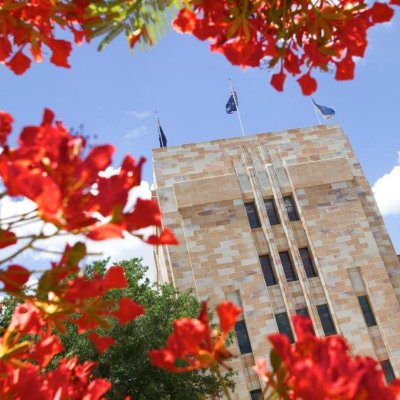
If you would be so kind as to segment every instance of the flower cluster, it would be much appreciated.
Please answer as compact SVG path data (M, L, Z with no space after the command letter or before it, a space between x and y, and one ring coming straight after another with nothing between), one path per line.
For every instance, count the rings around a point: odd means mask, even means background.
M126 156L117 174L108 177L102 172L110 165L114 148L109 145L95 147L86 154L85 149L86 143L84 137L72 135L60 122L54 122L54 113L46 108L41 125L22 128L16 148L9 147L8 141L12 128L13 118L5 112L0 112L0 176L4 187L0 196L24 196L36 204L36 210L23 214L17 214L0 220L0 248L6 248L12 253L0 261L5 267L0 270L0 290L23 302L14 311L10 325L1 333L0 344L0 399L75 399L98 400L110 389L110 383L103 379L93 379L92 371L96 364L89 362L79 364L77 358L60 358L55 369L48 371L47 367L55 355L60 354L64 349L55 332L65 333L67 324L75 324L80 335L86 333L99 352L104 353L116 340L104 334L112 325L110 320L115 319L122 325L127 324L144 313L144 308L128 297L116 299L107 295L110 290L126 288L128 283L122 266L111 266L103 276L95 274L90 278L82 273L78 263L87 255L85 244L77 242L73 247L67 245L58 262L52 262L51 267L40 274L31 269L9 261L24 250L31 248L36 240L44 240L62 233L82 234L94 240L101 240L113 237L123 237L124 232L131 232L149 244L176 244L176 240L168 229L162 230L160 209L155 201L138 199L132 210L127 206L129 190L140 184L143 158L136 162L131 156ZM56 229L53 234L40 233L22 237L15 234L19 226L39 222L52 224ZM146 238L137 231L146 227L156 227L160 233ZM38 282L28 291L26 286L34 274ZM21 241L26 243L13 253L12 246L18 246ZM99 336L97 328L102 329L103 335Z
M114 149L111 145L95 146L84 159L86 140L80 136L74 136L58 121L54 122L54 113L46 108L41 125L24 127L19 138L17 148L10 148L7 144L7 138L11 131L12 117L6 113L0 113L0 142L4 147L0 157L0 174L9 196L24 196L37 204L37 213L40 218L55 225L58 229L76 233L82 233L94 240L101 240L114 237L123 237L124 231L131 232L150 226L161 227L161 213L157 204L152 200L139 199L133 209L126 209L129 191L141 183L141 169L145 159L141 158L137 163L131 156L126 156L117 174L109 177L102 176L101 172L110 166ZM171 232L166 229L159 236L151 235L146 241L151 244L177 244ZM10 230L1 230L0 235L0 247L15 244L15 234ZM137 236L143 239L142 234Z
M272 371L266 370L266 360L258 360L255 369L261 379L271 391L279 395L281 399L334 400L354 400L369 399L394 400L400 397L400 379L393 380L390 385L386 385L382 369L377 361L369 357L350 357L349 348L345 340L339 335L320 338L314 336L311 319L301 316L294 316L293 323L297 338L296 343L292 345L286 335L275 334L268 337L273 347L271 358Z
M209 324L207 306L208 305L204 302L200 313L198 319L194 319L184 318L174 321L174 331L169 337L165 348L160 350L152 350L149 354L153 364L161 368L174 372L182 372L194 370L202 368L209 369L214 369L219 364L223 365L224 360L231 358L232 355L225 346L226 335L234 326L238 317L241 313L241 309L227 301L218 305L216 310L219 318L221 331L213 331Z
M28 49L34 61L39 62L43 61L42 49L43 45L49 48L52 54L49 61L55 65L68 68L68 57L72 48L71 42L56 38L55 24L59 29L68 30L73 34L75 43L80 44L84 39L88 39L87 34L82 27L85 20L85 13L90 1L86 0L58 1L51 1L47 0L33 1L0 0L0 62L4 64L16 74L22 74L31 66L31 60L26 54Z
M311 75L312 70L317 68L323 71L334 70L336 80L354 79L355 57L363 57L367 44L367 30L376 24L390 21L394 13L393 9L386 3L376 2L370 5L363 0L350 1L312 0L243 1L239 0L229 1L200 0L191 2L192 7L181 10L172 25L178 32L191 34L201 40L211 41L210 49L214 52L220 52L234 65L245 67L259 67L265 62L270 69L279 64L279 71L272 76L271 83L276 90L283 91L285 78L289 74L296 77L304 95L311 95L317 89L317 82ZM390 0L393 5L400 5L399 0Z
M46 372L46 367L55 355L63 351L63 347L57 336L51 334L51 330L44 330L45 322L38 311L30 302L17 306L10 324L0 339L0 397L6 399L13 399L17 400L30 399L34 400L75 399L99 400L110 387L110 383L104 379L91 379L91 372L95 366L93 362L78 363L77 357L70 359L62 358L59 362L56 369Z

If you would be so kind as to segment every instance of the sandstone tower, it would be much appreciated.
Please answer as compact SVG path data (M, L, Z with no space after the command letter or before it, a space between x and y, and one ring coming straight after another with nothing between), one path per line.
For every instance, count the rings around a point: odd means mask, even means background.
M231 364L239 372L234 398L240 400L257 399L261 384L252 369L255 358L266 357L270 348L265 336L279 330L295 341L289 316L296 314L310 315L317 335L341 334L347 339L355 353L371 356L381 361L388 381L400 373L400 264L365 176L347 138L337 124L184 145L154 150L154 192L163 213L163 223L173 230L180 242L180 246L160 247L155 250L157 280L171 282L181 290L192 288L200 299L209 299L212 306L228 298L243 308L242 319L235 326L236 334L232 351L240 356Z

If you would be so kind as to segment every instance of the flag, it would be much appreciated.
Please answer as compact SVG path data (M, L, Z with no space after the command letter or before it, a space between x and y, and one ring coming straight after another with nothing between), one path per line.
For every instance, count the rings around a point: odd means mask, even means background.
M322 105L318 105L312 98L312 101L314 105L322 116L326 119L329 119L335 116L335 111L331 108Z
M159 143L161 148L163 147L167 147L167 139L165 135L158 119L157 120L158 127L159 139Z
M228 114L232 114L233 112L237 111L238 101L238 99L235 91L233 90L231 95L228 100L226 104L226 111Z

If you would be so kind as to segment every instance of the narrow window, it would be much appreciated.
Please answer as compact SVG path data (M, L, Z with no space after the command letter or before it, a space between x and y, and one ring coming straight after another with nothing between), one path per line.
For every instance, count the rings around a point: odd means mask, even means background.
M259 257L261 266L265 281L267 285L268 286L272 286L277 284L277 282L272 265L271 264L270 258L268 255L264 255Z
M261 226L259 218L256 210L255 203L253 202L249 203L247 203L245 204L246 210L247 215L251 229L258 228Z
M364 295L362 296L358 296L358 300L360 304L363 315L366 323L368 327L374 326L377 325L374 315L367 297L368 296Z
M261 389L258 389L250 391L251 400L259 400L261 395L262 395L262 391Z
M235 323L235 331L237 338L239 346L240 352L242 354L251 353L252 349L250 341L248 334L246 325L244 320L242 320Z
M383 360L385 361L381 361L381 366L383 370L385 377L386 380L388 384L395 379L395 376L393 368L389 360Z
M324 305L317 305L317 309L325 335L327 336L332 335L337 333L330 313L329 308L327 304L322 304Z
M296 313L297 315L301 315L305 317L310 317L309 313L307 308L305 307L306 308L302 308L296 309Z
M279 332L283 334L287 335L291 343L294 343L294 338L292 330L288 316L286 312L281 313L275 314L275 318L277 323Z
M280 222L275 203L273 199L266 199L268 200L264 200L264 202L268 217L270 224L271 225L275 225L280 224Z
M295 221L299 220L299 218L295 204L292 196L284 196L283 198L286 210L290 221Z
M279 254L286 278L288 282L295 281L298 279L294 270L292 262L290 257L289 252L280 252Z
M309 251L308 248L301 248L303 249L299 249L300 254L304 268L307 278L311 278L317 276L314 265L313 264L311 256Z

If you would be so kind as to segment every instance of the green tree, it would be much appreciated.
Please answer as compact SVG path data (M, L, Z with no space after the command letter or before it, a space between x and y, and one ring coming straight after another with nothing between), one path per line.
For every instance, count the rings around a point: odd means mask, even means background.
M151 349L164 347L168 336L172 330L172 324L175 319L185 317L197 317L200 307L200 302L190 291L179 293L169 284L156 285L151 283L146 276L147 267L143 267L141 259L134 258L128 261L123 261L118 264L125 268L128 285L126 289L112 290L108 296L116 298L127 296L145 307L145 314L126 325L122 326L115 322L111 330L106 334L116 339L118 343L108 348L104 355L99 354L86 335L79 335L75 325L69 326L66 334L60 337L69 356L78 355L79 361L92 360L99 363L95 375L109 379L112 383L112 388L106 397L110 399L122 399L128 395L137 400L153 399L166 400L192 400L197 399L204 393L213 393L217 397L221 396L221 389L215 375L209 371L197 371L178 374L173 374L152 366L146 353ZM107 260L95 262L87 267L86 272L90 277L95 273L102 275L106 272ZM229 386L233 388L233 383L229 378L231 373L227 374Z

